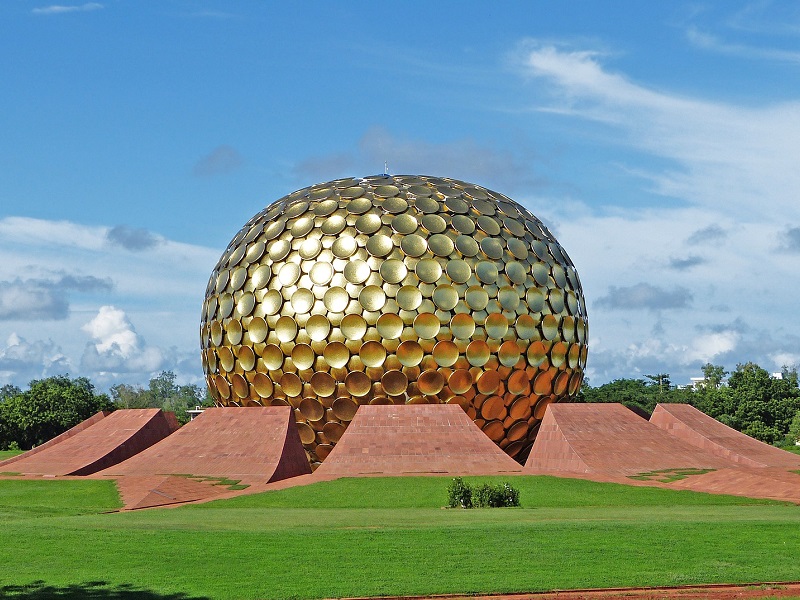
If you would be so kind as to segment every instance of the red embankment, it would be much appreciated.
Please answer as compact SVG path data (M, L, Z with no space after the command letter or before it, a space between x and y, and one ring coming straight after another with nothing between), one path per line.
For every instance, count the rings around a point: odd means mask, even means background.
M315 472L315 476L341 476L433 474L471 475L520 472L522 467L493 443L469 418L460 406L453 404L410 404L406 405L364 405L359 407L354 418L330 454Z
M800 468L800 456L779 449L754 439L725 425L687 404L658 404L649 421L679 439L704 451L729 460L741 465L753 467L773 467Z
M167 438L128 460L100 473L105 476L189 475L219 477L238 480L247 485L261 484L311 472L308 460L297 432L291 407L237 407L233 408L210 408Z
M173 413L166 413L158 409L121 409L106 415L99 413L58 437L39 447L0 464L3 469L26 474L55 476L74 475L88 475L112 466L133 456L166 437L178 428Z
M787 501L800 504L800 474L781 468L740 466L733 468L721 469L698 476L692 476L671 483L670 487L717 494L727 494Z
M25 458L26 459L63 441L69 438L100 421L112 412L109 411L100 411L66 431L42 444L31 449L23 453L0 462L0 469Z
M669 434L638 416L620 404L596 404L564 403L549 404L526 465L526 470L583 473L605 473L623 475L632 475L662 469L696 468L701 469L736 466L729 461L696 448Z

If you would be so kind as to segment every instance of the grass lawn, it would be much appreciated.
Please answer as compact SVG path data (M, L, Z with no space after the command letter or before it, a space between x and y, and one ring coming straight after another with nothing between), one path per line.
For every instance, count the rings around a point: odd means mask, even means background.
M0 461L2 461L22 453L24 451L18 450L0 450Z
M775 502L546 477L466 478L470 483L509 481L521 491L522 508L504 509L444 510L448 477L348 479L181 508L105 514L119 503L106 482L0 480L0 598L145 598L149 600L215 598L314 598L348 596L531 591L552 589L729 582L800 580L800 507Z

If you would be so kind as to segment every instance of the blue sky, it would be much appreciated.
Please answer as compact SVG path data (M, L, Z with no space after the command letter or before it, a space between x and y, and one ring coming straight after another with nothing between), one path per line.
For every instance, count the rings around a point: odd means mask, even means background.
M86 2L9 0L0 4L0 315L0 386L64 372L88 376L102 389L117 383L144 384L161 369L174 369L181 381L200 383L199 314L207 278L225 246L247 220L272 201L296 189L343 176L364 176L384 171L454 177L489 187L522 203L551 227L579 270L587 300L590 327L588 373L591 384L664 371L683 384L707 361L728 367L751 359L770 370L800 363L800 320L796 319L800 255L800 5L795 2L521 2L291 3L109 0Z

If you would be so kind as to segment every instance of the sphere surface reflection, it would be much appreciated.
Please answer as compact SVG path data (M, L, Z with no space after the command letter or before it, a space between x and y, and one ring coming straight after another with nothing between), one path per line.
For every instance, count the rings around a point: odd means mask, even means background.
M325 459L361 404L458 403L482 430L510 456L525 460L547 405L574 396L580 388L588 350L586 310L578 275L569 257L545 226L525 208L497 192L457 180L422 176L385 176L336 180L305 188L279 199L251 219L232 240L213 271L206 292L201 325L202 359L209 389L219 406L289 405L294 408L300 436L313 466Z

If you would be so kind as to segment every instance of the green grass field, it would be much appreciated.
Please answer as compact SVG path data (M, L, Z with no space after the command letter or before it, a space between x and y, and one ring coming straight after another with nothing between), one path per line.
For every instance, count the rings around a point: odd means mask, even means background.
M800 580L800 507L776 502L544 477L506 478L521 491L522 509L444 509L448 478L425 477L385 479L347 479L182 508L103 514L119 505L110 482L0 480L0 598L137 598L150 600L216 598L287 598L531 591L553 589L706 583ZM466 478L470 482L503 482L505 478Z
M12 457L22 453L22 451L18 450L0 450L0 461L5 460Z

